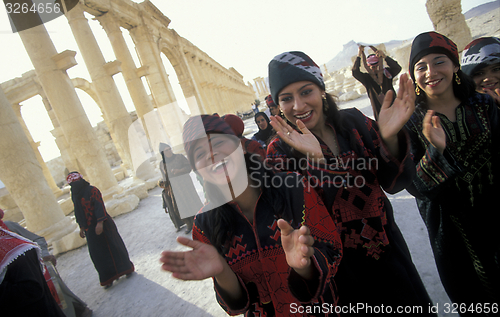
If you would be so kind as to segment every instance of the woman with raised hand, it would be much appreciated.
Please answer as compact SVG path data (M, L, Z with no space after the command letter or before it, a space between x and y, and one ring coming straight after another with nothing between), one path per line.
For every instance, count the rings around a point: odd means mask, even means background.
M416 176L409 190L416 198L420 213L427 227L431 245L442 283L450 298L454 303L465 305L491 303L500 300L500 248L496 242L500 217L496 203L496 196L500 191L499 173L500 147L499 110L489 95L477 93L472 79L461 71L456 44L444 35L434 32L426 32L417 36L412 43L410 59L410 74L415 79L416 101L416 110L407 125L412 142L412 150L416 164ZM467 312L478 313L475 309L471 311L459 311L463 316Z
M268 145L267 161L278 169L287 170L299 170L310 179L310 183L318 189L332 217L340 228L344 254L336 278L340 305L355 305L361 302L371 306L390 306L394 310L401 305L428 307L431 302L411 258L407 245L395 222L392 207L384 192L395 193L409 185L414 175L414 164L410 155L408 134L401 130L413 111L415 97L411 80L405 74L401 76L399 90L393 104L393 92L388 91L378 117L378 123L368 118L356 109L339 110L332 96L325 92L325 86L320 69L311 58L302 52L286 52L275 57L269 64L269 79L271 94L282 110L288 122L274 116L271 123L279 136ZM317 160L324 163L312 163ZM425 307L422 313L428 313Z
M174 277L185 280L199 280L213 278L217 299L222 308L230 315L244 314L248 316L311 316L334 315L337 299L333 278L342 256L342 248L337 228L317 193L297 173L276 173L262 164L262 159L255 153L243 153L240 142L230 127L218 116L203 115L190 118L184 126L183 136L185 151L195 172L202 176L210 202L196 215L192 240L178 236L178 242L193 249L189 251L164 251L161 257L162 269L172 272Z

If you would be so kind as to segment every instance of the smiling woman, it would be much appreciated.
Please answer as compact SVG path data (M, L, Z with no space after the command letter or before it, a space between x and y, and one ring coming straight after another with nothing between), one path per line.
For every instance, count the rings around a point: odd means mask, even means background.
M174 277L186 280L199 280L212 277L218 301L224 310L232 315L244 313L251 315L264 312L269 316L290 316L294 306L320 307L324 304L335 307L337 299L332 278L335 274L342 255L340 241L335 224L318 196L297 173L276 174L270 169L265 169L260 158L254 159L257 154L243 153L239 140L228 125L218 116L202 115L189 118L184 127L183 136L186 151L191 164L203 179L208 195L209 202L196 217L193 232L193 241L180 236L177 241L194 249L184 252L163 251L161 259L162 268L173 273ZM265 177L287 181L288 186L271 186L257 185L255 180L261 180ZM217 201L221 196L226 201Z
M392 90L387 93L379 114L378 123L368 118L356 109L339 110L332 96L326 92L321 70L313 60L303 52L293 51L277 55L269 63L269 78L271 93L282 109L287 120L272 116L271 123L279 136L268 145L267 160L278 169L299 166L298 170L312 180L311 185L317 188L332 218L338 225L343 245L344 255L335 279L339 294L339 304L345 307L363 303L373 306L395 307L402 305L427 307L431 302L413 263L404 239L394 219L391 203L384 192L397 193L410 183L414 174L407 135L402 128L414 109L414 97L412 83L405 74L401 77L399 91L391 106L393 95ZM348 163L353 161L378 162L359 166ZM296 164L305 157L310 160L308 164ZM321 170L320 178L315 178L316 170ZM377 288L376 292L367 292L363 290Z
M444 35L434 32L427 32L417 36L412 44L410 63L410 74L416 79L417 101L416 110L407 124L412 142L412 152L416 167L416 176L408 190L415 196L420 213L427 227L436 263L444 288L453 302L470 307L480 303L497 301L500 297L500 267L498 261L500 249L497 245L484 242L496 239L496 225L500 220L500 215L495 207L497 194L500 190L499 174L500 148L500 113L491 96L475 92L473 79L461 72L456 44Z

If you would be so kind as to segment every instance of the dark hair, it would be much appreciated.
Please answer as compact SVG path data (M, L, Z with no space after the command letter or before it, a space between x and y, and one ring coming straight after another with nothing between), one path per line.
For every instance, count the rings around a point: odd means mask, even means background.
M208 233L208 237L211 243L223 257L229 250L231 239L234 233L234 224L236 221L236 212L230 205L226 203L207 212L208 225L210 229ZM247 172L254 180L258 180L262 185L265 177L274 176L274 172L265 168L259 155L254 153L246 153L244 155ZM272 206L276 216L281 217L283 203L278 194L272 199L268 199L263 194L262 199L266 199L268 204ZM205 182L204 186L209 199L213 198L218 199L222 197L222 193L215 185Z
M476 85L473 79L462 71L460 68L457 72L458 77L460 80L460 85L456 81L454 77L452 81L453 91L454 95L462 102L465 102L475 93ZM428 108L427 101L427 97L423 89L420 89L420 94L416 96L416 102L415 100L416 105L426 109ZM414 86L416 89L417 84L415 81Z

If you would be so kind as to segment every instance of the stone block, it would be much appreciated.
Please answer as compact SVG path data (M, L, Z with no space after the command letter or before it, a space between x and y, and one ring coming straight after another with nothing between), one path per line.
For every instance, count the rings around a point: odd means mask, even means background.
M161 178L161 176L159 175L157 176L156 176L147 180L145 183L146 187L148 191L156 187L158 183L158 182Z
M74 205L72 200L70 196L69 198L62 199L58 201L59 204L65 216L66 216L72 212L73 212L74 208Z
M135 195L141 199L147 198L149 196L148 191L146 184L147 183L141 182L135 182L130 185L126 187L122 193L113 197L115 199L119 199L125 196L130 195Z
M341 101L348 101L356 99L362 96L356 91L349 91L340 96L339 99Z
M114 174L117 181L119 182L124 179L126 178L125 174L123 170L119 170L121 171L114 171Z
M21 211L19 207L16 206L16 207L8 209L4 209L4 215L3 220L6 220L15 222L19 222L24 219L24 216Z
M55 255L63 253L72 250L76 249L86 244L87 242L85 238L81 238L79 234L80 230L77 226L77 228L69 234L59 239L52 242L52 254Z
M138 196L131 194L133 195L127 195L122 197L118 199L113 199L105 202L106 209L108 213L111 217L116 217L116 216L130 212L136 208L139 204L140 200Z

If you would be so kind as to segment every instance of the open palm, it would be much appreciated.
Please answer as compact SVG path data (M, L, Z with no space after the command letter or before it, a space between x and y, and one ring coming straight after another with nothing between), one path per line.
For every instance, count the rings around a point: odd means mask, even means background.
M178 237L177 240L179 243L192 248L190 251L162 251L160 261L162 264L161 268L166 271L169 271L173 273L173 277L184 280L202 280L206 278L214 276L221 273L223 269L223 263L224 259L220 256L215 248L211 245L196 241L183 237Z
M396 136L414 112L416 96L413 87L413 83L407 74L402 74L400 77L398 93L393 103L392 100L394 91L388 91L385 96L384 101L379 114L378 121L380 135L384 141Z
M440 119L433 110L428 110L424 118L423 123L423 134L432 145L437 148L440 153L443 153L446 146L446 135L442 126L441 127Z
M311 263L311 258L314 254L314 250L312 246L314 242L314 238L311 236L309 228L303 226L298 229L293 229L288 222L282 219L278 220L278 225L281 231L281 235L282 247L283 247L288 265L296 270L306 269Z
M302 133L303 134L299 133L294 129L285 121L281 117L277 116L271 116L271 124L274 129L278 135L283 141L296 150L312 158L317 159L322 159L323 156L320 144L315 135L308 130L305 125L301 120L297 120L296 124Z

